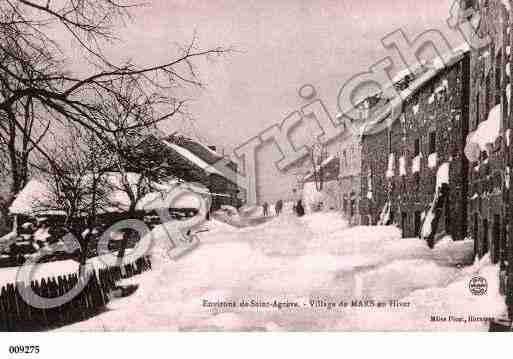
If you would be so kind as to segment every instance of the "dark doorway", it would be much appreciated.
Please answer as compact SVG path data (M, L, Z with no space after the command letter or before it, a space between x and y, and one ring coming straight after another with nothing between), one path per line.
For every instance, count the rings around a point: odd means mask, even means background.
M488 219L483 219L483 233L482 240L483 238L482 252L481 257L487 254L489 250L489 243L488 232L489 226Z
M406 238L407 222L407 213L405 212L401 212L401 224L402 234L402 238Z
M493 244L492 263L497 264L500 258L501 234L501 224L500 215L494 215L493 226L492 238Z
M478 215L479 214L475 213L473 215L473 230L474 250L474 257L479 254L479 249L478 245L479 241L478 239L479 233Z
M419 211L415 211L414 225L415 231L415 235L416 237L420 237L421 221L421 212Z

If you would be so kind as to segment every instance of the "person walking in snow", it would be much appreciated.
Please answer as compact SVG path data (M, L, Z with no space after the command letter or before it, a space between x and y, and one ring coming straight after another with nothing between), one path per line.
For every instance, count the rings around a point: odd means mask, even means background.
M277 201L275 205L275 211L277 216L279 216L283 208L283 202L281 199Z
M305 215L305 210L302 203L302 200L299 200L296 205L295 207L296 211L296 214L299 216L297 217L301 217Z
M263 207L263 213L264 217L267 217L269 214L269 204L266 202L264 202Z
M269 215L269 206L267 202L264 202L263 207L263 216L266 217Z

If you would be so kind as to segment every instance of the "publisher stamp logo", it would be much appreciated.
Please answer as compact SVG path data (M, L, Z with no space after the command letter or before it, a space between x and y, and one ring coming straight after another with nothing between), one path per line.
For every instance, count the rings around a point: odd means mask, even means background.
M486 294L488 289L488 284L486 278L479 276L475 276L470 280L469 285L469 289L472 294L477 296L481 296Z

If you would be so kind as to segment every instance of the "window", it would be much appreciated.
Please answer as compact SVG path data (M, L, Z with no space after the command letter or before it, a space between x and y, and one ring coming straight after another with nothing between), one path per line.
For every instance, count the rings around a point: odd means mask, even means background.
M418 106L419 104L419 96L420 95L416 94L412 97L411 102L412 106Z
M499 261L501 253L501 222L500 215L495 214L493 218L492 231L492 250L493 248L492 255L492 263L496 265Z
M420 153L420 140L418 137L416 140L415 138L414 147L414 155L415 157L419 155Z
M482 253L481 257L485 255L489 252L489 239L488 234L489 226L488 219L483 219L483 228L482 245L483 245L482 249Z
M480 156L480 160L482 161L486 161L488 158L488 153L485 151L481 151Z
M478 242L479 228L479 218L477 213L474 213L473 216L473 230L474 250L474 256L478 254L478 246L479 240Z
M417 191L419 190L420 186L420 175L417 171L415 174L414 172L414 177L415 187Z
M373 170L369 169L367 177L367 197L368 199L372 199L372 190L373 192L372 183L372 171Z
M465 9L470 9L468 8L474 7L474 0L465 0L464 10Z
M480 121L480 99L479 92L476 96L476 120L475 122L476 126L475 126L476 128Z
M347 153L347 152L345 149L343 152L343 166L346 167L348 166Z
M436 151L436 132L430 132L429 135L429 153L435 153Z
M444 209L445 215L445 230L447 234L453 234L453 228L451 218L450 202L448 199L445 204L445 211Z

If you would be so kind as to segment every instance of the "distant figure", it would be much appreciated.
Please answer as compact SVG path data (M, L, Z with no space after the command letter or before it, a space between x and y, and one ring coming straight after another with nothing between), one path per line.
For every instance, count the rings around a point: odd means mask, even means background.
M269 215L269 206L267 202L264 202L263 207L263 216L266 217Z
M277 201L275 205L275 211L277 216L279 216L283 208L283 202L281 199Z
M295 207L296 213L299 216L297 217L301 217L305 215L305 210L304 208L301 200L299 200L296 205Z

